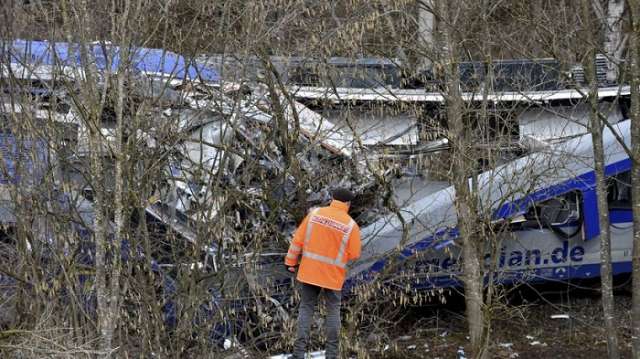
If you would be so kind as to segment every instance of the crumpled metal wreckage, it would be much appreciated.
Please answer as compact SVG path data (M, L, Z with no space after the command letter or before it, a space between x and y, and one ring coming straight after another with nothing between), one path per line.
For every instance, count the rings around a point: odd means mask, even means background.
M253 307L262 321L288 321L291 307L291 277L281 266L289 237L306 209L330 201L330 187L349 185L362 195L354 210L368 223L385 213L378 187L361 155L363 151L349 133L297 101L279 95L280 106L273 106L266 86L222 83L211 69L201 68L172 53L143 49L134 53L137 57L134 92L136 97L151 99L157 107L153 126L135 131L134 135L142 147L159 150L167 156L166 179L158 188L146 210L147 214L194 245L199 245L204 257L198 262L190 265L204 271L226 271L224 278L242 279L237 299L221 296L230 280L210 284L217 292L215 303L239 301L244 308ZM66 74L74 73L76 46L64 43L31 42L19 40L14 45L14 61L2 67L2 77L16 77L43 85L38 90L69 104L67 89L53 88L55 81L52 73L58 61L62 61ZM78 164L85 165L89 150L88 133L72 105L64 111L55 113L49 108L35 108L39 116L77 127L76 146L70 155ZM117 47L96 45L91 46L100 73L118 70ZM277 116L269 111L276 107L282 108L288 132L299 132L288 155L284 152L277 133ZM252 236L267 227L276 228L281 240L266 242L258 251L251 248ZM201 238L203 225L225 222L222 241L214 242ZM287 156L294 157L303 173L313 181L301 183L287 169ZM167 125L174 130L178 140L166 142L155 131ZM101 130L107 148L114 137L113 124L105 123ZM219 331L218 337L238 342L231 329ZM0 111L15 111L20 105L3 103ZM231 193L243 199L232 206L227 205ZM74 189L74 195L87 195L87 185ZM231 245L244 246L245 252L226 250ZM161 267L183 265L179 263L158 263L157 272ZM89 194L84 206L91 209ZM175 66L166 65L166 59L173 61ZM173 76L156 76L167 71ZM229 313L226 320L234 322Z

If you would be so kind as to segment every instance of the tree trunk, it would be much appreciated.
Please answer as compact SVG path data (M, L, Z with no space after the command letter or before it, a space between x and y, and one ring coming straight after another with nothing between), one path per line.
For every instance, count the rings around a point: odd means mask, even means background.
M606 180L604 172L605 166L601 120L598 112L597 93L597 86L592 86L592 90L589 96L591 104L590 123L590 129L592 137L596 188L600 228L600 234L599 238L600 242L601 278L601 289L603 312L607 335L607 343L609 358L619 358L618 342L616 330L617 326L615 322L612 269L611 256L611 243L609 221L609 210L607 200ZM591 79L595 81L595 76Z
M120 7L121 15L112 19L113 34L118 34L120 38L121 51L119 55L121 63L116 72L115 105L116 127L115 147L113 151L115 159L114 216L114 238L111 248L111 254L109 290L109 300L108 317L105 323L105 331L112 342L120 315L120 294L122 265L121 260L122 255L121 250L123 241L127 239L127 216L128 212L125 207L126 192L125 181L128 175L125 171L130 155L126 151L124 144L125 100L128 95L124 87L128 71L127 67L122 64L128 64L129 56L129 45L131 41L131 33L132 29L129 25L130 15L132 11L135 19L136 8L131 5L130 1L124 1ZM130 123L134 123L133 119L128 119Z
M451 133L452 153L453 181L456 192L456 205L459 235L462 240L463 264L463 278L465 293L466 312L473 357L478 358L483 357L483 331L484 327L483 302L483 281L481 269L480 250L481 245L473 228L478 225L477 214L474 208L474 198L469 186L469 177L472 173L467 156L468 150L468 140L463 122L461 101L455 99L460 97L456 90L449 93L451 101L447 109L448 119ZM457 85L455 80L451 81L452 88Z
M471 344L471 354L473 358L483 358L487 356L484 340L488 338L484 334L485 325L483 287L483 280L481 264L481 251L483 244L474 229L479 223L475 197L471 188L469 178L474 175L473 158L468 155L471 153L469 132L464 123L464 105L460 91L460 77L457 58L457 42L455 36L455 20L447 15L453 14L454 10L448 7L453 5L448 4L444 6L442 15L445 19L443 38L447 50L444 59L447 64L446 69L446 78L447 118L449 129L449 138L452 150L452 160L453 182L456 193L455 201L458 221L459 236L462 240L463 268L463 279L465 294L466 313Z
M625 47L625 39L622 30L622 17L624 10L625 0L608 0L607 3L606 13L599 0L592 0L592 4L597 15L604 28L604 51L607 56L607 78L608 82L613 83L617 82L619 73L619 66Z
M95 216L93 225L95 245L95 283L97 303L97 310L98 330L101 338L99 349L105 351L110 351L112 347L111 337L108 327L109 309L108 300L109 298L107 280L106 262L108 242L106 224L108 220L105 210L105 201L104 188L98 188L104 185L103 167L102 163L103 157L101 135L93 130L90 131L94 132L89 135L91 150L90 158L91 164L91 176L97 185L94 189L94 210Z
M636 0L629 0L629 5L633 30L631 36L630 47L631 53L629 57L630 61L630 69L629 73L631 86L631 109L630 116L631 124L632 170L631 174L632 190L633 226L632 285L633 298L632 303L632 343L633 357L636 358L640 357L640 165L637 163L640 158L640 66L639 62L640 50L640 1Z
M613 284L611 256L611 244L609 224L609 212L607 198L605 171L605 162L602 136L604 119L599 112L598 103L598 86L595 67L595 56L596 50L592 45L585 58L584 65L590 89L589 93L590 115L589 128L592 138L596 190L599 216L600 230L601 288L603 313L607 336L608 358L613 359L619 358L619 353L614 312ZM590 9L586 0L583 4L583 12L585 28L585 36L588 44L593 44Z
M433 0L417 0L418 26L418 38L420 42L419 48L425 49L421 52L425 52L424 50L433 48L434 37L435 19L433 12ZM423 69L430 68L432 61L423 55L418 61L418 68Z

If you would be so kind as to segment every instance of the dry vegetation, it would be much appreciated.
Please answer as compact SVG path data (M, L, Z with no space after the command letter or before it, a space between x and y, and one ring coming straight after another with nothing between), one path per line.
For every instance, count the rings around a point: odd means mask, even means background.
M393 168L370 159L340 155L304 132L297 103L271 61L273 55L326 59L333 56L401 59L403 76L413 78L427 59L443 82L438 89L447 98L442 108L408 105L388 110L414 115L424 129L442 134L452 142L450 153L431 158L434 175L455 184L465 258L465 281L472 354L479 358L503 350L495 343L512 338L500 329L505 317L492 312L532 316L536 309L503 306L510 303L503 288L482 289L481 247L497 248L496 240L505 229L492 225L490 212L478 206L478 194L467 180L477 178L478 162L489 168L501 162L490 146L508 145L514 131L513 113L522 109L514 105L497 106L486 100L471 105L460 100L459 60L489 61L508 58L557 58L565 68L584 61L598 49L585 38L601 39L603 27L584 28L585 17L594 15L572 0L498 1L459 1L367 0L163 1L149 0L79 1L10 1L0 6L0 66L10 63L9 48L15 38L77 44L79 67L66 72L57 67L53 79L40 83L25 81L15 72L0 78L1 102L12 106L2 114L2 133L14 133L31 166L15 167L24 176L4 184L0 200L11 209L0 236L0 355L10 357L171 357L257 356L290 350L296 298L281 262L288 236L309 206L324 202L328 186L348 182L363 194L354 209L364 223L371 212L397 217L407 244L411 220L392 199ZM363 358L380 356L370 338L394 335L393 327L409 304L433 303L445 297L440 291L420 292L394 289L396 262L375 281L359 288L344 307L344 351ZM166 49L184 55L187 61L216 53L258 64L263 69L247 87L229 91L193 84L150 83L136 72L130 60L138 47ZM181 220L189 226L189 234L147 212L163 198L177 198L187 191L194 199ZM120 47L120 70L98 70L90 55L95 46L109 50L110 43ZM418 15L426 8L438 21L433 43L424 43L418 32ZM204 145L216 158L210 162L184 155L190 151L203 151ZM457 313L446 324L459 335L466 326ZM430 330L437 315L414 323L416 332ZM215 143L202 143L204 131L221 131ZM350 103L338 108L350 127ZM62 106L75 117L71 127L64 123ZM44 87L47 96L32 97L32 87ZM173 170L179 166L191 182L181 181ZM247 78L241 70L231 80L241 84ZM465 345L466 332L451 346ZM411 357L412 350L391 355ZM471 90L480 93L491 90L480 86ZM364 150L358 138L353 150ZM322 109L335 105L307 104Z

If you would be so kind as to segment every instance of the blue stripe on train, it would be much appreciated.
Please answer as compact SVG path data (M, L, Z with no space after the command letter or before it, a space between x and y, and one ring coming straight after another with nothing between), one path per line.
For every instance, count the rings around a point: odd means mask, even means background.
M494 279L494 283L506 285L521 283L537 283L553 281L564 282L571 280L597 278L600 276L600 264L583 264L585 265L571 266L548 267L532 269L512 270L503 270L498 273ZM462 286L462 280L454 273L447 274L443 272L426 276L413 278L408 282L411 288L417 290L427 290L441 288L453 288ZM613 275L617 275L630 273L632 269L632 263L630 262L616 262L612 264ZM352 282L346 290L350 290L357 284ZM484 280L488 283L488 278Z

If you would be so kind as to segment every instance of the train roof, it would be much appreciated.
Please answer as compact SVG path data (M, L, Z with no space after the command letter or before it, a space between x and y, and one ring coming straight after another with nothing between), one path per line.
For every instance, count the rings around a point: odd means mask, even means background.
M129 56L126 65L122 57L124 48L105 42L94 42L86 44L88 62L95 66L98 71L102 72L106 71L117 72L120 67L127 66L135 72L152 76L183 80L193 80L205 82L218 82L220 77L217 71L210 67L167 50L138 47L129 47ZM53 69L59 67L64 69L81 67L84 63L82 46L76 43L17 39L11 42L2 43L0 50L0 56L9 60L10 67L2 66L2 73L6 76L10 70L18 77L34 77L44 80L51 79Z
M334 102L372 102L399 103L403 102L444 104L448 96L440 92L434 92L418 89L376 88L341 88L300 86L293 86L291 92L297 98L303 100L318 100ZM557 101L575 101L585 99L590 91L586 87L576 89L559 89L540 91L513 91L491 92L486 94L475 92L463 92L461 96L464 102L476 102L487 101L495 103L512 103L516 102L531 103L541 103ZM630 89L629 85L602 87L598 89L598 96L600 100L609 99L630 95Z

